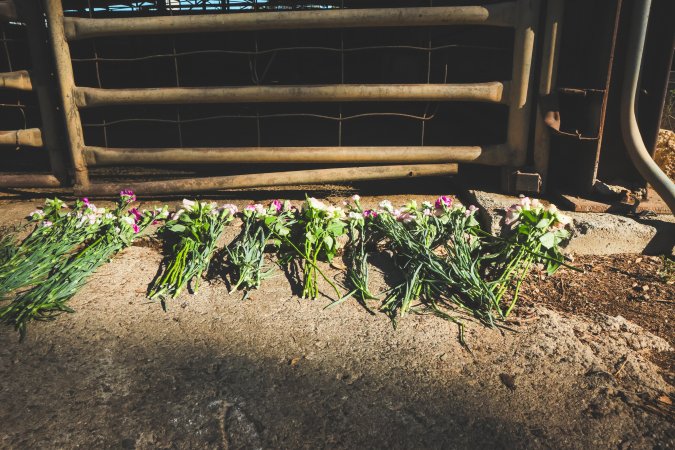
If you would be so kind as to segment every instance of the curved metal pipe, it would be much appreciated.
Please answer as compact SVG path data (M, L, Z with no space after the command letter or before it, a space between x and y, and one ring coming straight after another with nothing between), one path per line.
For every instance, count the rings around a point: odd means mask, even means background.
M624 83L622 89L621 114L621 127L624 141L631 159L639 173L649 182L670 208L672 213L675 214L675 185L654 161L646 148L637 123L635 111L639 78L648 23L651 0L636 0L633 13L624 76Z

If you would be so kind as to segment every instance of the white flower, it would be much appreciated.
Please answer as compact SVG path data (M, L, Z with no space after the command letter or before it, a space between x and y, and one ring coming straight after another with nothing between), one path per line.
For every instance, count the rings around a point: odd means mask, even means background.
M350 211L348 214L348 218L351 220L359 220L363 219L363 215L360 213L354 211Z
M383 210L388 212L392 212L393 208L393 207L392 203L388 200L384 200L379 203L379 207Z
M322 210L322 211L327 209L326 205L322 202L316 199L316 198L311 197L307 199L306 204L309 208L313 209Z
M357 194L355 194L351 197L352 201L356 202L360 201L360 196Z
M91 225L95 224L97 219L97 215L95 214L88 214L86 217Z
M171 218L171 220L177 220L185 211L184 209L180 209L174 213Z
M104 217L105 217L105 219L109 220L114 218L114 215L111 213L106 213Z
M54 224L50 221L46 220L42 222L42 226L45 227L50 227Z
M125 216L120 219L126 223L131 226L135 224L135 221L133 217L129 216Z
M189 210L190 210L194 207L195 203L195 201L192 201L187 199L183 199L182 204L184 209Z
M326 213L327 213L329 217L336 218L341 218L345 217L345 214L342 208L339 207L329 206L326 209Z
M427 209L431 210L434 207L432 203L428 201L424 201L423 203L422 201L422 206L426 209Z
M229 216L234 216L238 211L238 209L236 205L232 204L224 204L220 207L220 211L227 210Z

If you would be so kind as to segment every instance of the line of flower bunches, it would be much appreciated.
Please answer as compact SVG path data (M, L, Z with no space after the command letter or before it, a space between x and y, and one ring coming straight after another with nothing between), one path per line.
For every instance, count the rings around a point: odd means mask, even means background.
M129 207L137 199L132 191L122 191L115 208L109 211L95 206L85 198L70 207L58 199L48 200L44 209L34 211L29 218L36 227L18 246L3 238L0 247L0 321L15 327L23 336L30 320L51 320L63 312L73 312L66 304L100 266L147 231L151 224L161 224L158 233L170 247L148 292L148 297L160 301L165 309L167 300L177 297L189 286L195 291L200 280L207 274L223 231L238 215L244 224L235 240L224 248L222 261L228 273L232 292L242 290L245 297L271 275L274 269L267 255L273 250L278 256L277 263L290 273L297 273L303 298L316 298L319 294L319 279L323 279L334 296L331 308L352 297L370 311L377 309L387 314L394 324L408 313L431 313L461 325L460 317L473 317L491 326L506 318L516 304L521 284L533 267L539 266L552 273L565 263L559 247L569 236L566 226L570 221L552 205L546 208L537 201L524 198L508 210L505 219L506 233L494 237L480 229L474 206L465 207L446 196L418 205L414 200L398 209L385 199L377 209L364 209L357 194L339 208L309 197L299 208L286 201L275 200L268 205L252 204L239 213L235 205L184 200L182 208L170 215L166 206L144 211ZM372 292L368 257L375 252L386 254L392 259L401 281L382 292ZM322 269L322 262L331 263L341 252L346 266L343 279L330 278Z

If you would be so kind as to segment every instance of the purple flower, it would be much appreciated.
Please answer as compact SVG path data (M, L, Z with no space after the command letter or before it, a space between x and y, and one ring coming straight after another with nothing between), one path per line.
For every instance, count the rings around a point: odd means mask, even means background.
M137 208L133 208L129 210L129 213L133 215L136 221L139 221L143 219L143 214L139 212Z
M277 199L272 201L270 206L275 208L273 209L275 209L277 213L281 211L283 207L283 203L279 200Z
M435 208L440 209L444 207L449 208L452 206L453 200L451 197L446 196L442 196L437 199L435 203Z
M132 227L134 231L134 233L138 233L140 232L140 228L139 227L135 222L132 226Z
M82 202L83 202L85 206L89 207L90 206L90 202L88 198L86 197L84 198L82 198Z
M365 210L363 213L363 217L366 218L373 218L377 217L378 213L374 210L370 209L369 210Z
M132 190L123 190L120 192L120 196L125 202L130 203L136 201L136 196Z

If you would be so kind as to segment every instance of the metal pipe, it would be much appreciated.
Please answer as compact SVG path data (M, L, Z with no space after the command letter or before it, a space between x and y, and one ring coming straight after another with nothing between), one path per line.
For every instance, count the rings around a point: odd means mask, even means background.
M344 102L367 101L465 101L503 103L508 96L503 93L508 91L508 86L501 82L487 82L485 83L450 84L358 85L277 86L195 87L184 88L108 89L81 87L75 88L75 104L80 108L88 108L112 105L145 104L180 104L290 102Z
M426 165L401 165L339 168L263 173L201 178L193 178L143 182L125 184L117 183L93 183L85 188L76 186L75 191L76 195L113 195L124 189L133 189L137 194L146 195L171 194L245 188L251 188L294 185L393 179L415 177L450 175L456 174L458 169L457 164L430 164Z
M151 35L208 32L343 28L400 27L468 25L479 25L509 27L513 26L515 21L515 2L510 2L478 6L393 8L316 10L308 11L255 12L251 13L121 18L97 19L69 17L65 19L66 38L70 41L98 37L128 35Z
M22 174L18 175L0 175L0 188L56 188L61 186L60 182L54 175L38 174Z
M48 29L54 57L57 79L63 103L63 114L65 119L67 144L72 160L76 185L85 186L89 184L88 172L82 151L84 144L83 131L79 111L75 103L74 96L75 84L69 46L65 37L63 8L61 0L43 0L44 9L49 27Z
M7 131L0 131L0 145L24 146L33 147L42 147L43 145L41 130L36 128L30 128L32 129L27 129Z
M24 70L17 71L0 73L0 89L11 89L25 91L32 91L32 85L30 75L28 71Z
M361 163L366 164L389 163L394 164L467 162L495 166L506 164L510 154L505 144L492 146L466 146L444 147L437 146L411 147L261 147L227 148L121 148L85 147L84 151L87 164L93 166L154 164L261 164L265 163L282 164L320 163L324 164L339 163Z
M646 148L640 132L636 118L635 109L637 105L637 93L644 46L646 37L651 0L636 0L633 11L624 76L624 83L622 87L621 112L621 123L623 138L629 155L639 173L647 180L675 214L675 185L654 161Z
M512 78L510 90L507 142L513 153L512 166L517 167L525 166L527 160L527 156L529 133L529 125L531 120L532 94L533 62L536 32L538 27L540 0L517 0L517 19L514 43L514 52Z

